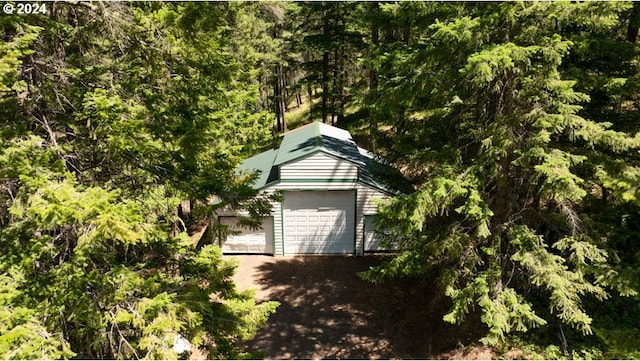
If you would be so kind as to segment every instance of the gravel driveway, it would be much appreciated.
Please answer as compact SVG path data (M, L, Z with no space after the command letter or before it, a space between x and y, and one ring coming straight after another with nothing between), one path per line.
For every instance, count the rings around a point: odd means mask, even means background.
M239 268L234 278L241 289L256 288L256 299L260 301L269 300L279 301L281 305L268 321L264 328L251 340L243 344L250 350L260 352L267 359L339 359L442 358L444 352L451 350L461 342L466 345L477 337L477 332L469 332L470 327L456 327L442 322L442 316L449 305L448 300L439 296L433 289L433 285L418 280L390 281L376 285L361 280L356 273L380 263L382 258L378 256L367 256L361 257L343 256L279 257L243 255L235 256L239 261Z

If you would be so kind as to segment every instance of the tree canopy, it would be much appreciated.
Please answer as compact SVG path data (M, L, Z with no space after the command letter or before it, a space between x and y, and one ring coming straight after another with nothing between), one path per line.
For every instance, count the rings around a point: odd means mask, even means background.
M249 187L256 174L238 174L235 169L243 159L278 142L278 134L303 122L291 115L309 109L306 120L316 119L350 129L356 139L402 171L415 191L381 203L376 229L397 250L387 262L361 276L374 282L408 276L435 279L441 292L452 300L445 321L458 324L475 314L487 328L484 344L500 345L519 335L562 333L562 357L572 357L565 338L592 340L604 358L637 357L639 351L627 341L638 337L640 271L640 68L640 4L627 2L510 2L506 3L388 2L175 2L46 2L46 14L4 15L0 19L0 285L0 358L176 358L190 355L174 347L184 339L211 358L244 358L237 341L251 336L276 308L275 301L256 304L251 293L238 291L231 280L234 267L214 244L196 244L186 230L225 206L246 209L255 227L269 210L269 200ZM195 207L190 217L175 210L186 199Z
M640 126L636 106L638 68L636 39L627 39L629 20L637 10L629 3L551 3L449 4L404 3L383 5L380 16L420 18L401 45L380 50L371 62L378 70L378 85L364 97L376 119L391 119L378 144L415 180L416 192L383 204L379 226L389 241L400 245L402 252L386 265L367 273L366 277L378 281L381 277L436 272L443 291L454 303L444 320L460 324L473 309L478 309L489 333L482 341L493 346L505 340L505 336L558 322L591 335L594 315L587 310L587 302L606 302L612 295L637 296L638 246L618 241L628 236L629 228L616 226L637 221Z
M235 4L49 3L47 16L4 16L2 22L2 107L0 161L0 244L5 251L0 255L1 302L0 321L0 357L5 358L174 358L184 351L173 347L182 338L212 358L239 358L242 354L235 343L256 331L278 304L271 302L256 304L251 293L237 291L231 279L235 265L221 258L221 250L213 244L198 248L185 232L175 232L175 225L181 223L174 211L182 198L201 202L205 210L250 199L254 195L248 185L250 178L238 178L234 172L241 158L270 141L270 114L258 108L258 88L253 82L253 58L233 51L244 35L231 30L251 9ZM208 201L215 194L219 204Z

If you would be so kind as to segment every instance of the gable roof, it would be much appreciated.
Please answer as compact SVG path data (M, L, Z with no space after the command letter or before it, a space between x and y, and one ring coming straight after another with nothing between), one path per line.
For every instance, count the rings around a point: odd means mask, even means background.
M256 171L261 172L252 186L256 189L262 189L278 180L278 167L318 152L322 152L332 156L352 163L359 168L359 180L386 193L395 194L401 191L389 186L385 178L402 178L399 171L376 160L373 154L366 150L357 146L348 131L319 122L315 122L285 133L279 148L269 150L247 159L240 165L239 170L251 172Z

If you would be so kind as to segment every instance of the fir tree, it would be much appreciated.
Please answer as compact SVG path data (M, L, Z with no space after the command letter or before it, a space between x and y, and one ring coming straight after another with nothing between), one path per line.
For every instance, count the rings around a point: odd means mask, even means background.
M379 227L390 241L400 245L403 252L386 265L365 274L368 279L438 271L443 291L454 303L444 320L460 324L472 308L478 308L489 331L483 341L494 346L510 333L527 331L556 319L589 335L593 318L584 310L583 301L587 295L604 301L613 290L629 296L637 293L614 267L615 255L602 226L591 221L596 213L589 203L605 189L614 194L611 205L633 200L637 191L637 163L627 161L638 155L640 135L613 130L610 123L587 118L581 105L590 101L588 95L575 90L576 82L560 70L576 46L564 33L577 27L591 34L612 29L629 4L490 3L424 7L422 14L435 20L411 44L383 55L393 67L382 73L377 92L388 94L374 106L395 116L388 131L387 154L406 167L418 185L415 193L383 203ZM453 9L454 17L436 17Z
M251 292L239 292L231 279L235 266L222 258L220 248L210 245L198 248L185 232L176 232L174 225L182 223L175 211L182 198L201 200L204 213L229 203L240 205L256 194L249 186L252 176L237 177L234 170L241 157L270 142L270 115L256 108L257 88L249 72L250 66L235 59L217 21L226 10L219 4L124 4L52 3L47 15L2 18L5 37L0 44L0 110L0 248L0 358L184 358L190 353L173 347L183 338L211 358L244 358L236 342L253 334L274 310L277 302L255 303ZM205 203L214 194L224 201L215 205Z

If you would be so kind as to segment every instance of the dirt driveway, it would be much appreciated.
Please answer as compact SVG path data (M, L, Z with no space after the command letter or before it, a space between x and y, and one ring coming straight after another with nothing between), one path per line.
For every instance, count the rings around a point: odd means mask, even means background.
M449 305L448 300L437 295L433 285L415 280L396 281L375 285L362 280L355 274L381 262L381 258L377 256L354 257L348 256L281 257L259 256L236 256L239 261L239 270L234 278L241 289L257 288L256 297L259 301L268 300L280 301L281 305L255 337L243 345L250 350L262 352L264 357L270 359L338 359L443 358L445 352L452 350L461 343L467 345L477 338L478 332L469 332L470 327L456 327L442 322L442 316Z

